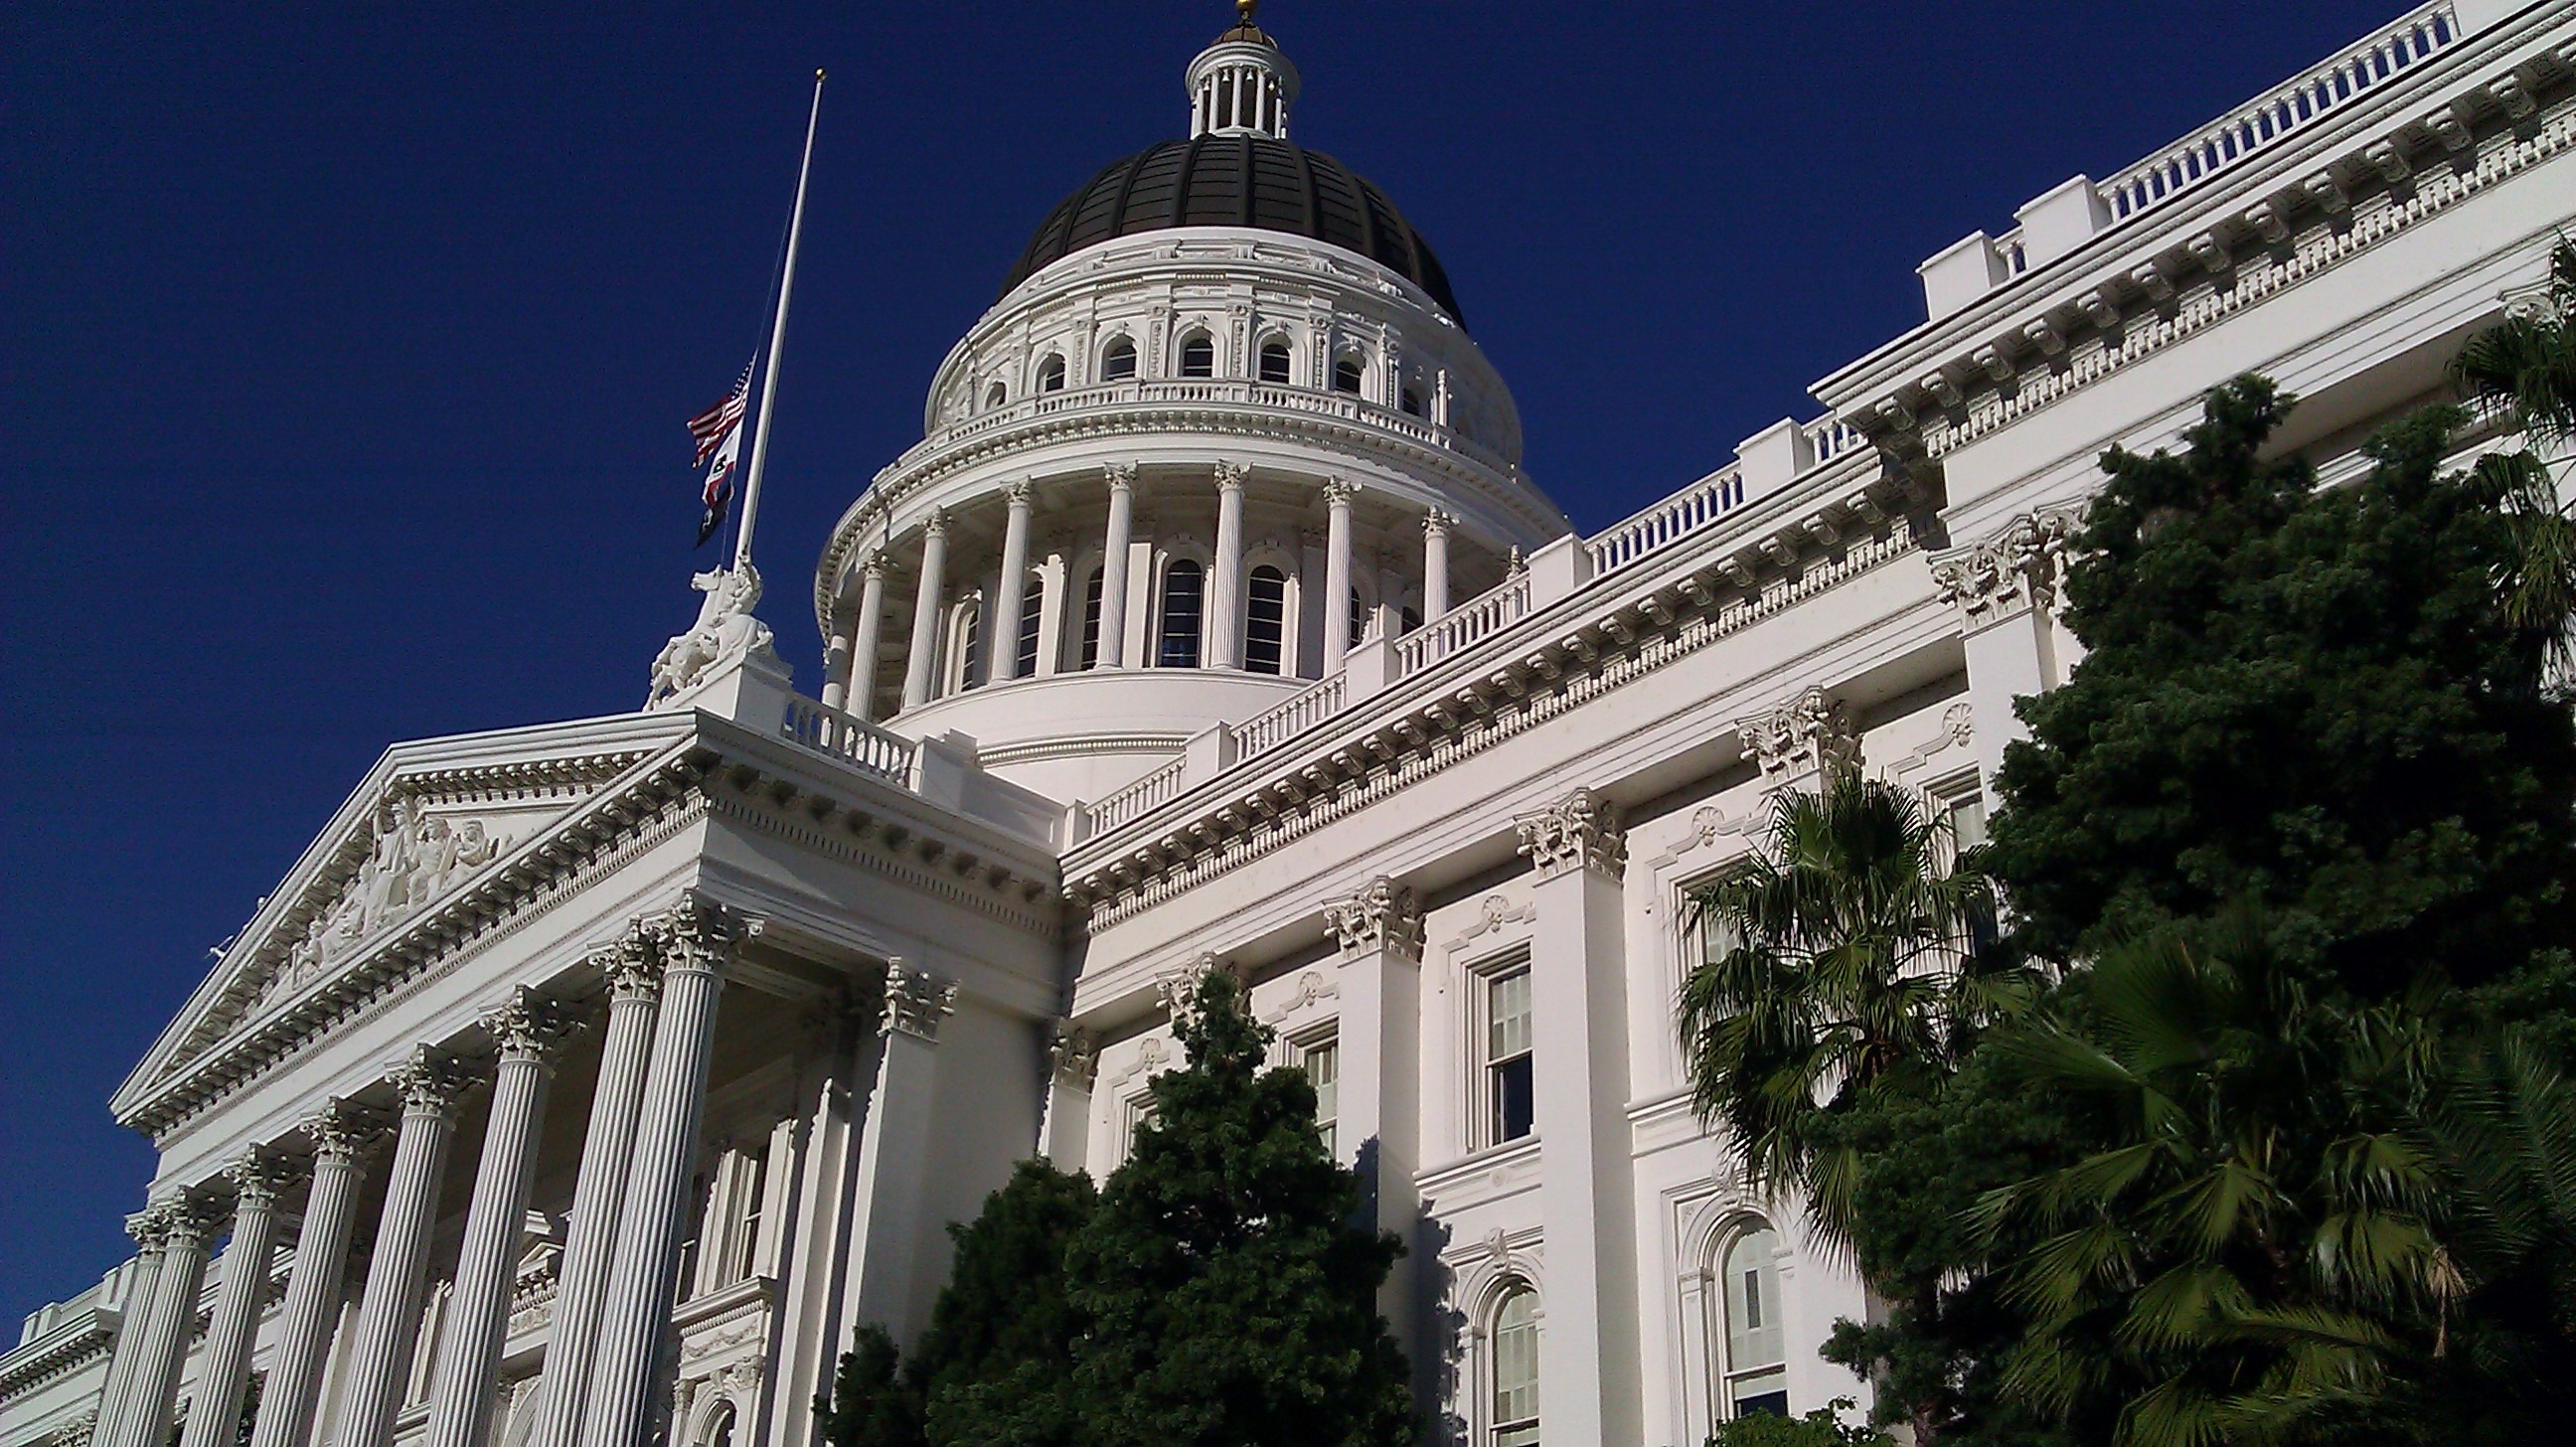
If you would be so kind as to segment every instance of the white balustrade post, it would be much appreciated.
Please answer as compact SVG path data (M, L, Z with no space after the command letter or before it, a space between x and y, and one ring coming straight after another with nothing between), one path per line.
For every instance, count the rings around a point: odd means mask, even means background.
M288 1178L282 1167L254 1156L238 1162L226 1172L235 1190L233 1229L222 1262L222 1283L207 1329L194 1400L182 1437L182 1447L230 1447L237 1439L249 1376L254 1335L265 1299L278 1224L277 1199Z
M427 1439L429 1447L483 1447L490 1430L503 1343L555 1044L565 1024L559 1009L522 986L507 1003L482 1017L499 1053L493 1092L432 1389Z
M155 1205L127 1216L126 1230L137 1245L136 1270L120 1306L120 1322L91 1437L96 1447L124 1440L123 1420L131 1410L131 1391L146 1335L159 1274L167 1249L166 1213Z
M929 702L935 672L947 537L946 514L934 511L925 523L922 558L902 705L907 710Z
M862 566L862 591L854 633L853 650L849 670L850 681L845 692L844 709L862 720L872 720L884 603L884 579L886 565L882 555L872 554Z
M559 1271L551 1338L541 1377L539 1415L530 1439L535 1447L570 1447L580 1435L590 1378L653 1041L661 979L658 946L639 924L617 943L594 952L591 959L605 979L609 993L608 1018Z
M354 1110L335 1100L300 1126L313 1147L312 1176L279 1319L276 1347L253 1428L251 1447L307 1447L319 1401L331 1329L340 1312L365 1144L372 1132Z
M1359 1171L1363 1192L1363 1211L1374 1228L1395 1233L1408 1247L1380 1288L1379 1305L1409 1357L1415 1356L1419 1314L1414 1296L1421 1245L1414 1239L1417 1223L1420 972L1424 925L1422 910L1412 891L1382 876L1355 895L1326 908L1327 929L1340 946L1338 1064L1336 1132L1340 1162Z
M1453 520L1449 515L1435 509L1426 515L1423 523L1424 549L1423 618L1425 624L1437 621L1450 610L1449 535Z
M164 1248L129 1388L128 1408L120 1416L121 1447L161 1447L166 1440L187 1351L194 1332L196 1307L202 1286L213 1222L203 1203L182 1196L163 1206Z
M1322 671L1326 677L1341 670L1347 653L1351 630L1352 522L1352 500L1357 488L1336 477L1325 484L1323 491L1328 511L1325 616Z
M1123 667L1126 663L1124 645L1126 630L1128 570L1133 517L1133 495L1137 469L1134 464L1107 464L1104 469L1108 490L1108 509L1102 568L1102 598L1097 667Z
M724 907L686 894L654 931L663 966L662 999L598 1340L580 1440L589 1447L647 1447L658 1425L655 1392L672 1310L675 1271L686 1218L690 1168L696 1150L720 994L737 933Z
M1548 1164L1539 1186L1539 1208L1547 1245L1547 1330L1541 1358L1540 1392L1550 1441L1635 1442L1642 1432L1632 1171L1627 1117L1628 1075L1621 884L1625 842L1612 804L1579 788L1551 807L1516 819L1519 849L1535 870L1531 984L1535 1125Z
M1207 615L1208 633L1207 663L1212 667L1241 668L1244 639L1243 613L1244 489L1249 470L1244 464L1220 460L1214 471L1219 500L1212 583Z
M442 1053L423 1045L392 1077L404 1103L386 1192L351 1345L337 1447L387 1447L418 1332L428 1261L428 1248L464 1078Z
M1027 562L1033 489L1026 480L1006 487L1007 517L998 584L998 606L987 644L989 661L988 676L997 681L1009 681L1018 677L1018 650L1027 584Z

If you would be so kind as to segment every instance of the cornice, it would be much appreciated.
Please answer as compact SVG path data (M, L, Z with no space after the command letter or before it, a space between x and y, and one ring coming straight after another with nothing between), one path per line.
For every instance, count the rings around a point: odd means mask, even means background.
M119 1318L115 1313L95 1306L44 1335L0 1357L0 1402L25 1395L60 1380L108 1354Z

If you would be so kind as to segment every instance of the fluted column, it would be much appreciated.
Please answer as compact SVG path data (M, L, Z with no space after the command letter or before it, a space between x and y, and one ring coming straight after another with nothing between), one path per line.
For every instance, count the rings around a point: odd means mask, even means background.
M253 1156L237 1163L226 1172L236 1192L232 1233L223 1258L222 1283L208 1327L194 1401L182 1438L182 1447L228 1447L236 1441L248 1380L253 1337L265 1298L278 1223L277 1200L289 1177L279 1165Z
M499 1057L475 1186L462 1239L447 1325L432 1386L428 1447L482 1447L489 1431L500 1358L554 1048L565 1024L560 1009L522 986L507 1003L485 1015L483 1024L496 1043Z
M1102 603L1097 667L1124 667L1129 553L1131 544L1136 468L1135 464L1107 464L1104 468L1108 490L1108 509L1102 568Z
M1427 624L1445 615L1450 608L1449 561L1449 534L1453 519L1447 514L1434 509L1426 515L1423 525L1424 543L1423 621Z
M1244 512L1244 485L1250 469L1242 463L1220 461L1214 470L1219 499L1212 586L1208 609L1208 662L1213 667L1238 668L1242 663L1243 637L1242 576Z
M934 511L925 524L922 558L902 705L907 709L921 706L930 699L935 667L948 526L944 512Z
M353 1109L336 1100L300 1127L314 1147L311 1182L280 1313L277 1344L253 1429L251 1447L306 1447L317 1408L331 1329L341 1306L364 1145L372 1132Z
M862 566L862 592L854 633L854 640L844 707L847 712L863 720L872 720L883 615L885 559L879 554L870 556Z
M1330 479L1322 489L1328 510L1327 553L1324 608L1323 673L1328 676L1341 669L1347 653L1351 630L1352 500L1357 488L1340 478Z
M403 1097L403 1110L386 1193L352 1341L346 1385L346 1411L337 1429L337 1447L387 1447L419 1325L429 1241L464 1079L443 1054L425 1045L394 1073L393 1081Z
M131 1407L131 1392L151 1313L151 1307L167 1245L167 1214L155 1205L128 1216L125 1228L138 1246L135 1275L128 1284L121 1308L121 1318L93 1432L93 1442L99 1447L122 1440L122 1420Z
M1005 491L1008 508L999 579L999 604L987 644L990 661L988 676L999 682L1018 678L1018 648L1025 602L1029 533L1033 492L1029 482L1012 483Z
M129 1403L118 1424L122 1440L111 1447L160 1447L166 1437L187 1352L194 1331L196 1306L202 1286L213 1219L202 1203L182 1197L163 1206L163 1252L129 1387Z
M723 907L685 895L657 933L663 964L662 1000L598 1342L580 1441L593 1447L646 1447L656 1426L654 1390L671 1312L677 1254L685 1224L690 1168L700 1126L716 1010L736 932Z
M633 926L623 940L593 956L611 991L608 1020L570 1216L568 1239L560 1265L552 1332L540 1385L540 1414L531 1439L535 1447L570 1447L580 1433L605 1296L650 1057L661 982L659 947L640 926Z

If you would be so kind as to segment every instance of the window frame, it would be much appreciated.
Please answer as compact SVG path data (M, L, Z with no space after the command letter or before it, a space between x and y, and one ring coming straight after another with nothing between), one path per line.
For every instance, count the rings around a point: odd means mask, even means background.
M1120 330L1104 340L1099 351L1099 378L1103 383L1134 380L1138 377L1141 361L1141 351L1133 337ZM1112 370L1123 361L1124 371Z
M1359 351L1342 351L1333 356L1328 382L1329 390L1337 394L1365 398L1367 377L1369 368L1366 356ZM1348 369L1349 383L1344 385L1345 369Z
M1286 335L1274 333L1263 338L1256 348L1255 380L1267 385L1294 385L1295 347ZM1278 376L1271 375L1270 363L1274 352L1279 359Z
M1475 986L1471 1035L1474 1131L1469 1142L1471 1151L1516 1146L1538 1138L1535 1116L1535 1000L1528 1009L1528 1039L1520 1051L1499 1057L1495 1047L1496 995L1500 987L1513 978L1534 981L1534 960L1526 946L1500 956L1471 970ZM1526 1078L1528 1122L1519 1134L1505 1134L1503 1069L1515 1065L1523 1066Z
M1479 1405L1485 1419L1479 1439L1492 1447L1536 1447L1543 1440L1544 1404L1541 1393L1544 1348L1543 1303L1536 1286L1525 1277L1513 1275L1496 1288L1484 1318L1486 1368ZM1506 1333L1526 1333L1527 1376L1505 1386L1507 1346ZM1526 1301L1527 1318L1507 1324L1505 1314ZM1511 1400L1507 1394L1527 1391L1526 1404Z
M1290 677L1293 598L1291 581L1286 569L1275 563L1264 561L1257 564L1245 574L1245 639L1243 657L1246 671L1273 676ZM1255 630L1261 620L1258 612L1261 602L1259 591L1265 575L1278 580L1277 636L1273 644L1270 666L1265 667L1256 659L1256 648L1259 638Z
M1034 372L1036 383L1034 390L1043 395L1064 392L1069 384L1069 368L1064 355L1059 351L1051 351L1040 360Z
M1213 379L1217 374L1219 361L1215 336L1205 328L1192 328L1184 333L1175 346L1173 356L1176 377L1187 380ZM1205 370L1193 371L1192 349L1201 346L1205 347Z
M1779 1265L1782 1239L1776 1227L1766 1218L1748 1215L1715 1238L1711 1276L1717 1286L1714 1296L1718 1318L1712 1336L1716 1359L1716 1401L1722 1410L1719 1420L1730 1421L1773 1408L1761 1407L1746 1410L1745 1400L1778 1396L1777 1412L1784 1417L1791 1414L1787 1369L1789 1355ZM1769 1249L1753 1273L1757 1287L1768 1288L1767 1303L1777 1320L1750 1323L1741 1334L1734 1329L1739 1306L1736 1254L1754 1239L1768 1237ZM1738 1361L1738 1338L1767 1332L1772 1350L1765 1361ZM1755 1315L1764 1302L1755 1302Z
M1206 657L1210 570L1204 561L1191 554L1175 554L1164 561L1156 581L1153 667L1178 669L1203 667ZM1189 619L1189 655L1187 661L1172 660L1173 582L1184 575L1195 579L1195 610Z

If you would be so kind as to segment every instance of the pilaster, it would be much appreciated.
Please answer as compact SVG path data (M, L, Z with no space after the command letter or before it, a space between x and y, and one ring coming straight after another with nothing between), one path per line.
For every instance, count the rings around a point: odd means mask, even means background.
M1420 981L1424 918L1414 891L1383 875L1325 910L1326 929L1339 947L1339 1091L1336 1126L1341 1157L1360 1174L1364 1212L1378 1230L1394 1233L1408 1247L1379 1291L1379 1304L1410 1357L1421 1339L1417 1263L1427 1252L1418 1234L1419 1102Z
M2039 694L2064 682L2081 650L2058 620L2071 540L2081 527L2081 515L2071 507L2049 507L2016 516L1984 541L1931 555L1932 574L1941 599L1954 607L1962 632L1981 781L1990 792L2004 747L2027 734L2011 706L2016 697Z
M1820 790L1827 775L1858 766L1860 759L1860 734L1847 709L1820 687L1809 687L1781 705L1739 720L1736 726L1746 754L1758 762L1766 792L1776 793L1786 789Z
M922 1325L913 1308L923 1242L924 1174L930 1163L940 1029L955 1005L956 984L896 959L886 967L878 1065L859 1151L856 1214L850 1268L854 1322L882 1325L907 1344Z
M1047 1044L1048 1090L1038 1152L1060 1170L1078 1170L1086 1168L1090 1105L1098 1069L1098 1048L1094 1037L1068 1020L1059 1020L1050 1027Z

